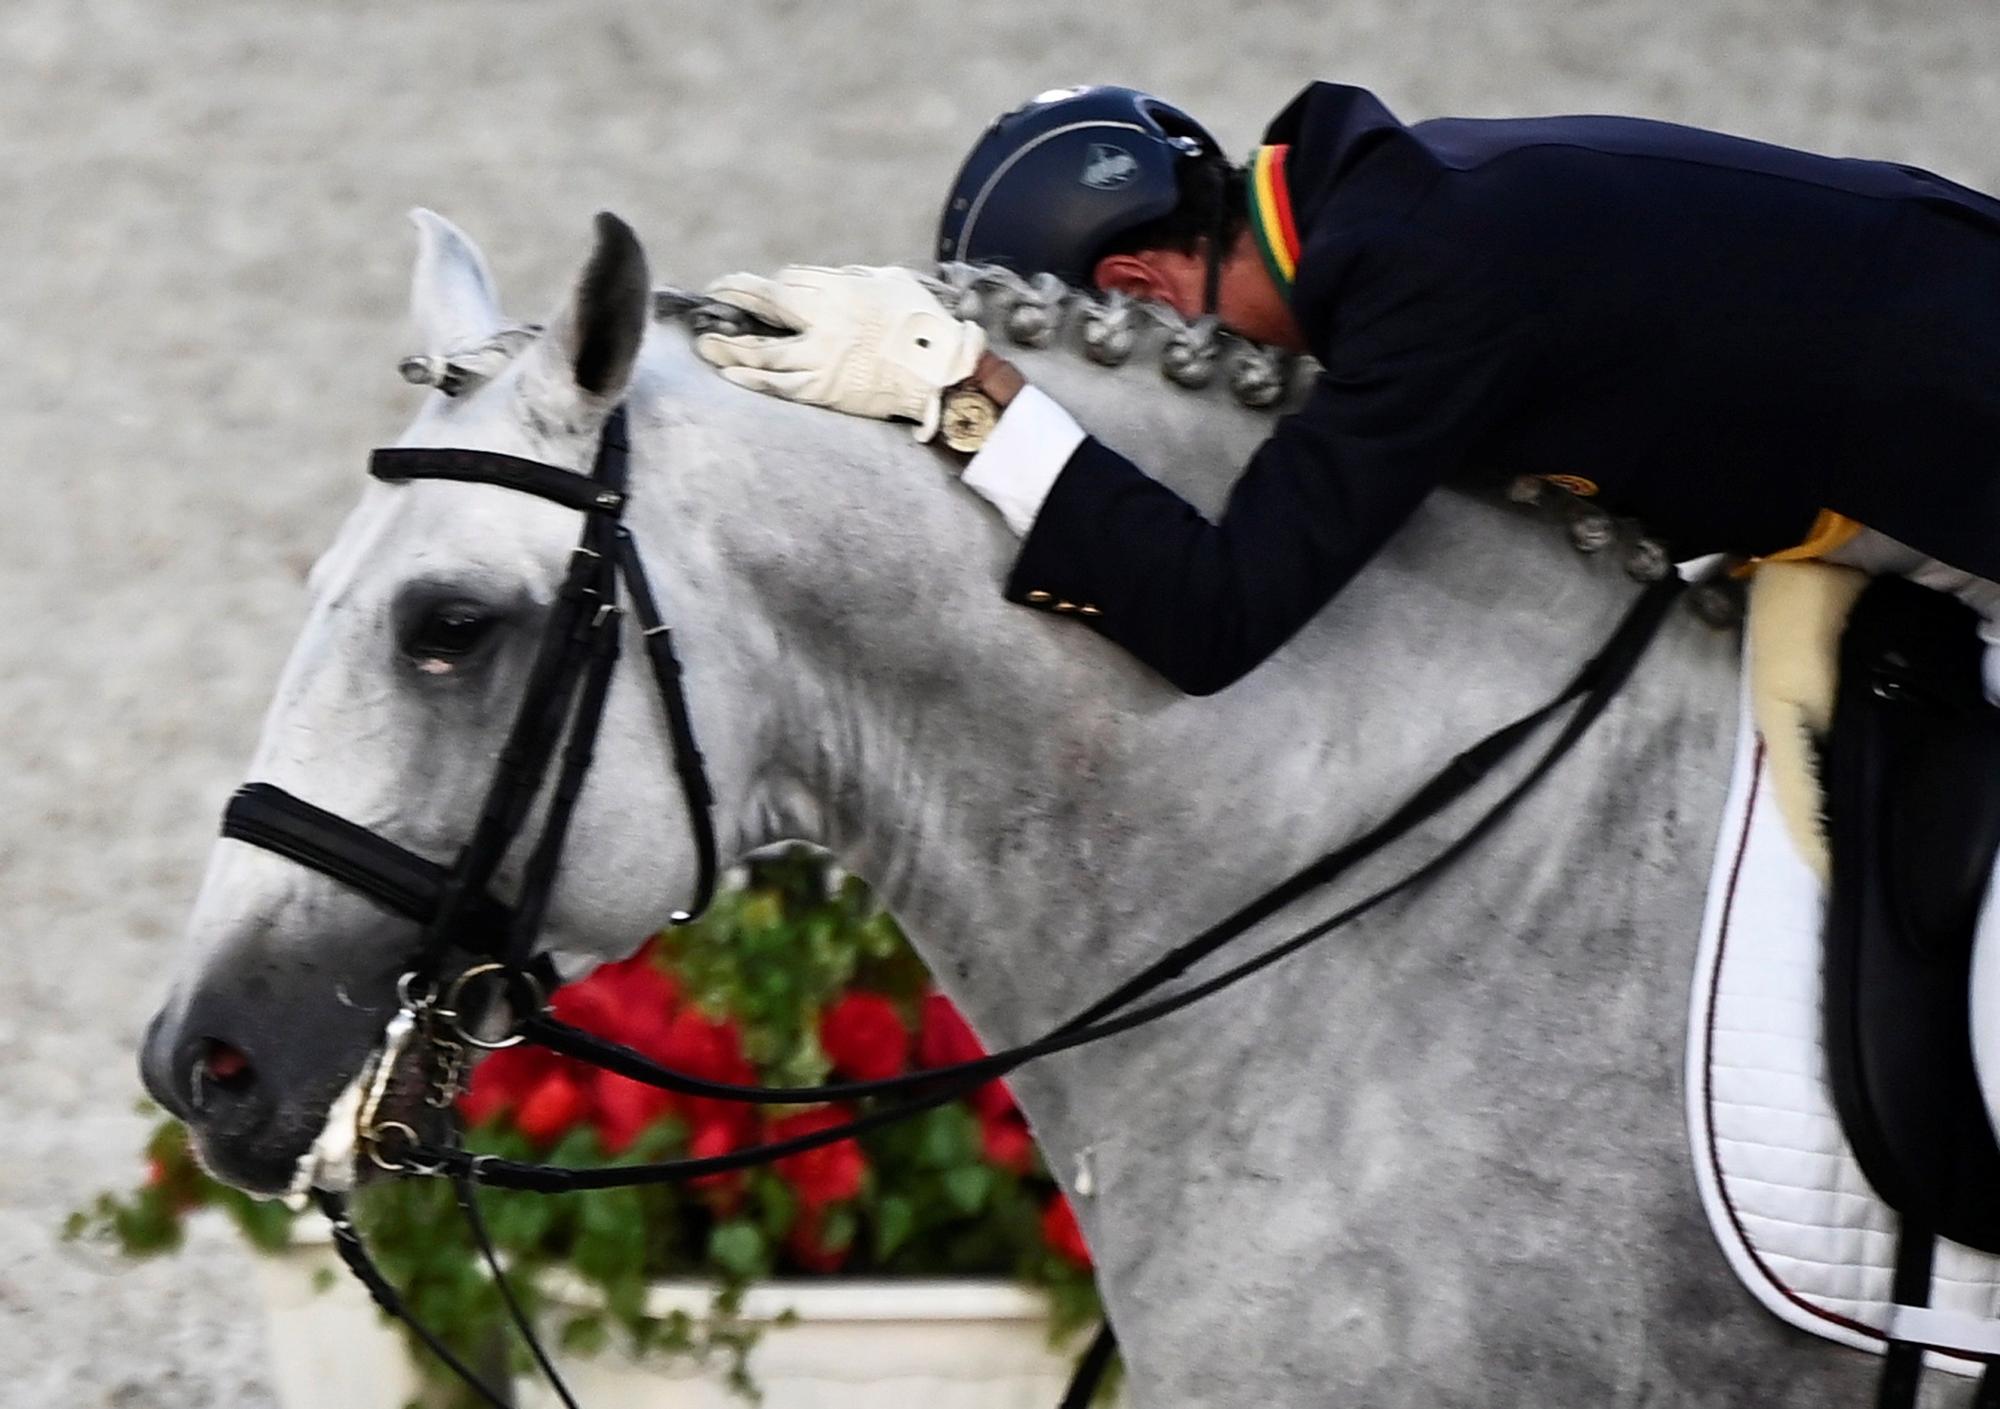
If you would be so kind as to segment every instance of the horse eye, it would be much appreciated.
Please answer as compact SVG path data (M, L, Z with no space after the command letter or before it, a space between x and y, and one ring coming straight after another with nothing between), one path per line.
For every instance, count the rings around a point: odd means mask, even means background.
M450 602L428 609L416 622L404 641L404 651L419 662L419 667L433 673L447 672L473 652L488 637L497 620L471 603Z

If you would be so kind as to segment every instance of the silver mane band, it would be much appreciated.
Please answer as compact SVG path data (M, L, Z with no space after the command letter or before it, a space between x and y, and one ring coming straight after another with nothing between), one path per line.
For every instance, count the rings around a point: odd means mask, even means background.
M1163 375L1181 387L1197 391L1211 384L1219 367L1226 369L1228 386L1239 401L1252 408L1279 408L1309 360L1237 337L1221 328L1213 318L1185 320L1171 309L1118 294L1103 295L1073 288L1046 274L1027 279L998 266L946 264L925 281L954 315L972 320L1024 347L1053 347L1074 318L1080 325L1080 350L1102 366L1122 366L1138 351L1148 330L1165 332L1157 353ZM505 329L483 343L433 356L412 356L399 365L405 380L456 395L495 374L541 332L538 325L522 325ZM663 287L654 292L654 317L684 323L696 332L747 333L764 327L740 309L691 291Z
M1245 340L1220 327L1213 317L1188 320L1164 305L1074 288L1048 274L1024 277L1002 267L947 263L924 280L948 310L1024 347L1047 348L1061 344L1064 331L1075 323L1082 353L1108 368L1126 364L1153 331L1165 333L1156 351L1163 376L1176 385L1196 392L1212 384L1218 367L1226 367L1229 388L1239 402L1256 409L1284 409L1292 392L1317 366L1311 359ZM1622 567L1634 580L1651 581L1673 570L1667 550L1634 522L1615 518L1595 505L1530 476L1509 488L1512 502L1545 512L1563 523L1576 550L1590 554L1617 547ZM543 331L539 325L516 325L479 344L436 356L406 358L399 366L405 380L455 396L494 375ZM781 333L738 308L693 291L664 286L653 291L654 318L683 324L694 333ZM1735 623L1741 597L1724 583L1693 594L1700 614L1721 626Z

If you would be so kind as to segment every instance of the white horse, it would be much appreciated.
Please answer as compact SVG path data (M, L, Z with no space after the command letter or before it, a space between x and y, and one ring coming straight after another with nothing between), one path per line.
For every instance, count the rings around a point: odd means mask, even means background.
M1788 1330L1736 1287L1700 1216L1679 1099L1685 997L1736 718L1735 641L1677 612L1625 693L1543 790L1442 879L1253 981L1159 1025L1028 1068L1015 1081L1039 1137L1076 1200L1143 1407L1820 1405L1862 1403L1877 1362ZM990 1043L1028 1038L1379 816L1443 758L1551 692L1602 642L1631 595L1613 567L1574 554L1528 518L1446 491L1281 655L1220 696L1188 699L1073 622L1008 606L999 593L1016 541L908 431L738 392L695 359L682 328L648 322L646 263L629 231L604 221L593 257L547 332L463 396L429 396L400 444L474 447L585 469L608 412L631 408L635 531L677 634L727 853L802 837L872 880ZM494 486L373 483L311 578L311 609L266 723L251 774L445 860L466 836L578 521L570 511ZM249 1188L279 1188L377 1042L415 929L319 874L236 842L219 843L194 910L187 959L147 1042L148 1083L189 1121L210 1165ZM571 972L622 956L690 897L695 861L656 699L628 650L549 914L546 942ZM1255 413L1054 350L1021 361L1088 426L1211 508L1265 426ZM507 325L479 251L444 220L422 214L413 311L429 353L481 343ZM1504 778L1364 868L1344 894L1421 860ZM248 1067L195 1110L185 1072L209 1039L243 1053Z

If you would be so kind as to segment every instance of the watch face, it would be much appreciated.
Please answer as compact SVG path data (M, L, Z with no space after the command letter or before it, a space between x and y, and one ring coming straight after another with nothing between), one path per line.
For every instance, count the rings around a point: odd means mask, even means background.
M959 388L950 392L944 399L940 424L940 437L950 449L964 453L975 452L981 448L997 424L1000 409L990 396L975 388Z

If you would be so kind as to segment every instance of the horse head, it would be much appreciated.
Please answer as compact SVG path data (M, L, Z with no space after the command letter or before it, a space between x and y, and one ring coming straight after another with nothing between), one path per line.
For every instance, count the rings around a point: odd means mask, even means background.
M306 624L279 681L250 774L428 858L448 863L471 831L578 532L575 512L493 485L372 483L310 576ZM356 892L269 852L226 839L215 850L190 921L188 963L148 1034L141 1063L149 1089L195 1131L200 1151L219 1175L256 1190L280 1190L379 1040L418 941L417 925ZM646 258L628 228L607 215L572 293L538 338L512 337L518 356L496 358L455 396L432 395L397 444L476 449L587 470L606 418L627 398L651 315ZM548 932L574 969L632 947L689 896L698 863L650 694L620 671L610 691L594 769L576 809L567 861L548 910ZM411 307L425 357L510 342L484 258L456 228L421 211ZM494 883L503 892L519 885L522 857L511 856ZM708 654L710 676L723 669L720 652Z

